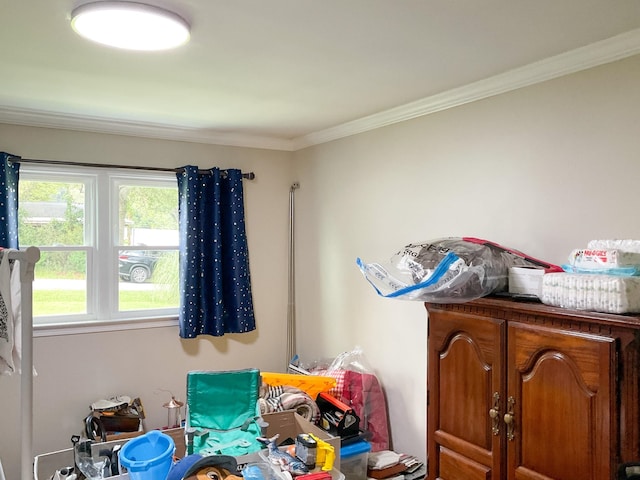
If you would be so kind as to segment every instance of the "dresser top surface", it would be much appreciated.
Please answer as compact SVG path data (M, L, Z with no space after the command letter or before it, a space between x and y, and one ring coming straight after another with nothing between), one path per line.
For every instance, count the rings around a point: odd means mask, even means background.
M536 301L521 301L493 296L489 296L467 302L443 304L424 303L428 312L439 311L456 311L472 313L489 312L493 310L503 312L508 312L511 317L521 315L539 315L547 317L553 317L559 320L569 320L610 325L623 327L640 328L640 317L636 314L615 314L594 312L582 310L576 310L546 305Z

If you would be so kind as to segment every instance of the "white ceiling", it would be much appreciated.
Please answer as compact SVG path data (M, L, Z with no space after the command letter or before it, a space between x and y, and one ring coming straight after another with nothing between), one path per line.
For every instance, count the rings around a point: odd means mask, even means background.
M0 0L0 122L55 127L291 150L425 114L574 71L640 53L640 0L153 0L140 0L178 12L193 25L191 43L172 51L148 53L122 51L94 44L77 36L69 26L70 11L80 3L73 0Z

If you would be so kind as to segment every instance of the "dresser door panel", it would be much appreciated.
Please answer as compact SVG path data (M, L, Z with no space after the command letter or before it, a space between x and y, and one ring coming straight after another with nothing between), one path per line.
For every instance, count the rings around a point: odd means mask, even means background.
M510 480L539 480L543 479L564 480L595 480L610 479L612 474L610 450L613 431L611 413L615 405L615 390L612 385L615 372L615 341L607 337L510 322L508 329L508 362L507 410L511 409L512 437L507 431L508 471Z
M501 435L493 435L493 422L488 413L494 403L494 395L504 391L504 374L500 348L504 343L504 322L468 315L453 315L437 312L429 316L429 414L428 418L429 452L429 479L500 479L501 469L500 465ZM455 465L464 467L464 477L453 476Z
M444 480L491 480L491 469L482 464L475 462L464 456L458 454L441 446L439 454L440 464L440 475L439 479Z

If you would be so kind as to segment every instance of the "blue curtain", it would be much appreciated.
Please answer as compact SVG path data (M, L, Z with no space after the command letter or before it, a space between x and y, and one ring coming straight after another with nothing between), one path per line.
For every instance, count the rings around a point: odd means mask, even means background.
M199 335L221 336L227 333L241 333L255 330L255 322L251 290L247 243L245 229L242 175L241 170L231 169L222 171L218 168L203 171L194 166L187 166L177 173L179 197L180 261L180 278L181 292L179 320L181 338L194 338Z
M2 152L0 152L0 247L18 249L18 201L19 157Z

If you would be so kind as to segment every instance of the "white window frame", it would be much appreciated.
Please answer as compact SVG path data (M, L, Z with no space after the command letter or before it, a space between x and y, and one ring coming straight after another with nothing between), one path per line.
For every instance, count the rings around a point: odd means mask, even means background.
M118 230L119 226L117 189L119 185L126 184L145 186L164 186L177 188L175 173L135 171L102 167L55 166L20 164L20 181L35 180L85 183L85 222L84 245L76 246L50 247L37 245L42 251L85 251L87 256L87 275L86 280L87 310L86 314L75 314L34 317L34 336L46 336L88 332L122 330L173 325L177 325L178 308L164 308L122 312L118 311L119 295L119 278L117 258L121 249L131 247L119 245ZM156 250L176 250L176 247L158 245L144 247ZM35 273L37 279L37 263Z

